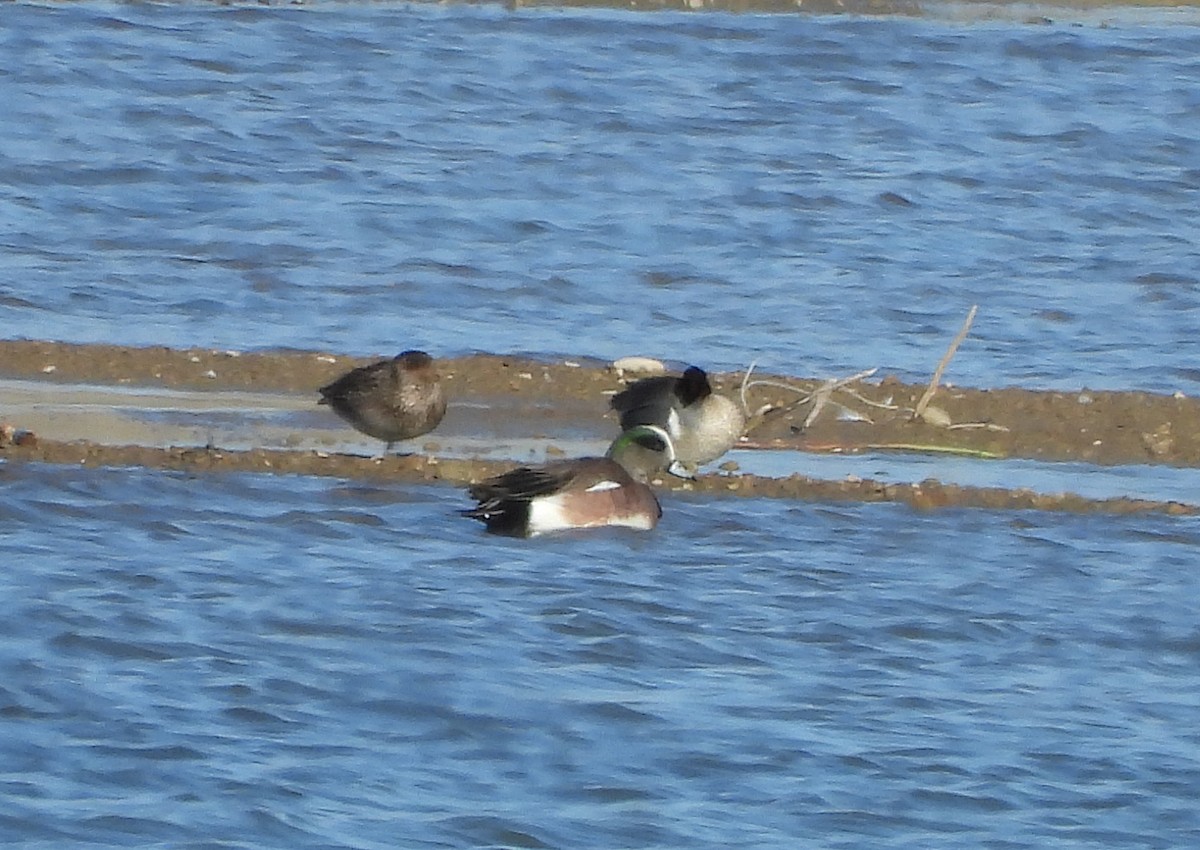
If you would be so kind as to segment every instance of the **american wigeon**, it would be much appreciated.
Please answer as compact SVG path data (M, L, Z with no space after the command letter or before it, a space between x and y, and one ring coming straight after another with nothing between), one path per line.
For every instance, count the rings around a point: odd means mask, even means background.
M637 426L621 434L610 447L606 456L554 461L537 467L520 467L469 487L469 495L480 504L462 513L485 523L489 532L529 537L559 530L620 526L643 530L655 528L661 516L661 506L647 483L656 474L666 471L684 477L692 477L677 462L669 436L658 426Z
M410 439L429 432L439 424L446 412L446 400L432 357L423 351L408 350L393 358L354 369L319 390L321 397L318 404L326 404L361 433L386 441L385 455L396 441Z
M743 433L746 419L741 408L731 399L713 392L707 373L695 366L689 366L681 377L659 376L638 380L612 398L611 407L619 413L621 427L624 431L636 425L651 424L664 429L672 440L678 461L691 468L715 460L731 448Z

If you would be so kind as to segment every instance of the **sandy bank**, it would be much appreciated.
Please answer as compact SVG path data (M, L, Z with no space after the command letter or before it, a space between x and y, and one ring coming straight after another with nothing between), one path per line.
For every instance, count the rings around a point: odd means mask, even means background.
M136 466L197 472L263 472L404 481L437 481L460 486L510 467L519 454L492 453L494 446L520 434L523 446L542 440L544 454L570 453L571 441L602 445L616 429L606 399L623 385L623 377L606 364L586 361L544 362L528 358L481 355L443 361L441 369L458 413L447 436L432 433L418 454L377 459L369 441L361 451L346 451L329 435L330 451L286 433L275 447L258 444L235 449L195 438L168 445L161 430L122 430L105 406L106 392L139 388L123 404L152 404L157 392L186 394L171 401L175 407L233 398L233 411L257 404L264 410L317 418L314 389L365 359L320 352L239 352L67 344L41 341L0 341L0 378L25 380L42 404L0 395L0 420L34 436L0 449L8 461L103 466ZM813 378L768 376L785 387L753 387L747 396L751 410L767 410L753 421L745 447L830 452L931 451L1093 462L1200 465L1200 446L1194 426L1200 409L1192 399L1139 393L1050 392L942 388L934 398L937 424L912 419L911 409L924 388L889 379L858 381L837 392L809 425L814 403L794 404L821 384ZM924 510L951 506L1117 513L1159 512L1179 514L1196 512L1190 504L1129 498L1087 499L1067 493L1041 494L1019 489L964 487L932 481L896 484L852 478L833 482L797 475L775 478L741 474L728 463L725 472L705 475L695 483L665 480L663 488L701 493L823 501L901 502ZM66 419L65 434L38 434L28 419L45 407L55 425ZM451 442L474 435L470 456L440 456L440 438ZM82 394L98 404L69 404L75 418L64 417L49 402ZM346 438L347 428L327 415L317 429ZM737 396L742 375L717 377L721 390Z
M1161 464L1200 468L1200 400L1138 392L1045 392L1015 388L981 389L943 386L934 397L935 423L913 419L911 412L925 387L877 376L836 391L811 424L812 403L796 404L822 383L812 377L754 375L755 379L769 379L795 389L755 386L748 394L748 407L765 413L753 419L746 444L749 448L849 452L899 450L951 451L1000 457L1115 464ZM11 340L0 342L0 377L33 380L50 390L56 383L158 388L199 392L238 391L254 394L295 394L292 405L306 407L318 387L345 371L368 360L323 351L234 352L200 349L141 348ZM441 367L450 397L481 411L470 428L542 438L581 432L600 438L610 436L615 425L607 411L607 398L623 386L622 377L604 363L584 360L549 362L514 356L480 355L442 361ZM719 390L737 396L742 375L715 375ZM5 400L0 396L0 418L7 418Z

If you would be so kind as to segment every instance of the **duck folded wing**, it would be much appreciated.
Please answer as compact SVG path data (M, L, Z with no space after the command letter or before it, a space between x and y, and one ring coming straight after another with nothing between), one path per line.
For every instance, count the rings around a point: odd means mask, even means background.
M637 425L656 424L663 424L667 421L676 398L674 390L679 379L669 376L660 376L639 380L611 398L610 406L619 414L621 428L627 430Z
M567 487L577 475L569 465L556 466L552 464L541 467L521 467L470 486L469 491L470 497L484 504L505 501L529 501L539 497L556 493Z
M391 362L383 361L351 370L333 382L319 389L320 396L319 404L343 402L379 391L385 381L390 379Z

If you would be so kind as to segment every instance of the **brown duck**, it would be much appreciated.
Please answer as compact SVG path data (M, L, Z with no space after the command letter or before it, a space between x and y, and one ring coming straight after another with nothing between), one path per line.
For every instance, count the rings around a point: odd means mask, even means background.
M446 411L446 399L432 357L423 351L408 350L393 358L354 369L319 390L321 397L318 403L326 405L360 432L384 441L386 454L397 441L409 439L428 433L440 423Z

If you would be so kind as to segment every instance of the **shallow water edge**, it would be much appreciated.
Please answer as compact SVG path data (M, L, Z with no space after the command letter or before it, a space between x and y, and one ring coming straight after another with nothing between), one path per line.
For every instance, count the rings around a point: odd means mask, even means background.
M606 399L633 377L602 363L574 361L546 362L520 356L482 355L444 360L440 366L453 406L446 424L408 455L381 458L299 436L316 428L342 427L332 420L313 426L315 389L365 359L315 352L246 352L63 344L43 341L0 341L0 377L25 380L18 395L14 382L0 389L0 417L11 435L0 456L14 462L144 467L205 472L259 472L442 483L461 486L508 469L538 445L547 457L584 453L612 438ZM1195 467L1191 430L1171 423L1194 421L1199 412L1193 399L1136 393L1058 393L1017 390L986 391L944 387L933 397L951 423L992 425L958 430L913 418L911 408L924 389L886 378L874 383L856 381L812 420L814 403L795 404L823 383L817 380L771 375L771 385L747 388L744 399L755 416L739 449L851 454L894 452L985 458L1035 457L1061 453L1093 463L1102 449L1113 462ZM916 482L885 482L853 474L835 482L800 474L754 474L729 461L695 482L663 481L661 488L707 494L825 501L900 502L922 509L969 507L1115 513L1194 513L1198 508L1171 498L1088 498L1068 492L1039 493L1025 487L962 486L929 478ZM191 409L193 416L234 419L279 417L276 436L254 444L254 427L242 441L181 438L164 415L143 417L140 430L123 430L117 408L146 412ZM740 398L742 375L718 375L716 389ZM76 416L68 430L38 434L42 424L65 418L64 410ZM844 414L854 405L871 412L872 420ZM1124 457L1116 452L1135 434ZM156 394L137 387L171 387Z
M1026 458L1039 461L1076 461L1104 465L1150 464L1200 469L1200 435L1189 424L1200 420L1200 401L1184 394L1081 390L1073 392L958 387L943 379L930 405L938 416L916 419L912 414L926 388L885 374L853 381L829 394L829 402L814 415L815 395L832 376L806 377L755 373L743 397L752 417L742 448L827 453L922 451L988 458ZM156 387L195 392L197 405L217 391L247 392L265 400L259 406L310 409L317 389L346 371L374 359L317 351L246 351L81 344L31 340L0 340L0 378L25 380L46 390L42 405L53 405L61 384L103 385L118 388ZM583 436L605 443L616 420L605 422L609 397L634 378L599 360L546 359L520 354L478 354L439 360L443 383L460 416L467 407L477 411L458 427L462 433L558 439ZM710 374L718 391L741 398L744 373ZM12 393L0 403L0 418L13 418ZM93 439L87 431L58 437ZM667 363L676 371L689 364ZM267 394L292 394L284 400ZM34 428L15 420L13 427ZM150 406L144 399L130 404Z
M140 446L109 446L83 441L67 443L38 440L26 445L11 445L0 449L0 459L94 467L145 467L201 473L250 472L318 476L395 482L436 483L464 486L512 468L511 461L412 455L380 458L268 449L230 451L213 448L156 448ZM801 500L816 502L882 502L906 504L917 509L980 508L991 510L1028 510L1121 515L1155 513L1182 516L1200 514L1200 506L1180 502L1123 497L1092 499L1072 493L1038 493L1025 489L988 488L946 484L934 479L913 483L891 483L855 478L836 481L816 479L801 475L774 478L750 474L706 474L691 482L666 478L652 482L656 489L711 495Z

